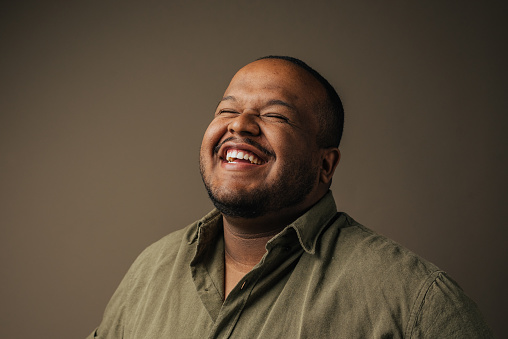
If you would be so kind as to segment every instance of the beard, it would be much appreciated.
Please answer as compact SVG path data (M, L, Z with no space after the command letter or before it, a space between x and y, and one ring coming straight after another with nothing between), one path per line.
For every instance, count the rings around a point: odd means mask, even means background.
M215 207L224 215L232 217L247 218L254 218L278 211L285 208L294 206L302 202L308 195L316 184L317 180L317 168L309 162L293 159L282 167L279 174L276 183L270 184L266 183L254 189L232 191L225 187L212 187L200 160L200 171L203 182L210 198Z

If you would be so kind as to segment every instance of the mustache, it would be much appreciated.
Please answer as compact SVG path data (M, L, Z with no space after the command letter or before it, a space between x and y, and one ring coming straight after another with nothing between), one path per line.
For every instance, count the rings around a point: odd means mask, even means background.
M248 138L244 138L240 139L233 137L229 137L218 144L213 149L214 153L218 153L221 147L222 147L224 143L234 140L235 142L239 142L243 143L248 144L255 147L259 150L266 155L270 157L275 157L274 153L265 148L257 142L253 140Z

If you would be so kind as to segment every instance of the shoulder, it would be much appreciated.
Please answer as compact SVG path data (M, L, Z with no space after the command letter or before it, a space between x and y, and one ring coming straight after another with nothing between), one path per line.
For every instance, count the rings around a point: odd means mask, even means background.
M398 315L402 322L401 327L408 337L430 336L443 337L462 337L469 337L490 337L490 333L476 305L464 292L461 288L445 271L394 241L360 224L345 213L339 217L335 223L323 233L323 248L328 247L334 258L329 267L336 272L341 272L347 281L345 285L355 286L356 296L365 299L369 304L383 305L378 308Z
M147 247L137 258L132 265L130 271L137 271L141 270L143 271L152 270L156 267L161 265L166 266L175 264L177 260L183 256L188 256L187 253L191 251L189 245L193 236L196 232L198 222L194 222L179 230L173 232L165 236ZM193 253L189 253L191 256Z
M414 284L415 280L425 281L430 276L442 272L437 266L419 256L413 252L396 242L360 224L348 215L343 212L333 225L323 233L322 242L324 249L333 253L334 257L338 258L338 264L345 266L352 270L360 270L364 273L369 273L382 275L386 279L396 279L411 280Z
M174 279L179 279L187 270L189 258L193 255L192 250L193 246L189 246L189 240L195 232L198 222L195 222L180 230L171 233L146 248L137 258L129 269L107 305L101 324L98 331L102 337L121 337L127 323L133 323L132 317L136 317L137 312L143 305L147 305L159 299L159 293L162 285L167 285Z
M493 334L488 326L475 302L468 297L453 279L449 277L446 273L440 272L433 277L429 277L428 282L421 290L414 304L411 314L411 318L406 327L406 335L409 337L426 337L467 338L492 338Z
M193 254L192 247L188 245L187 239L197 226L197 222L187 226L180 230L171 233L146 248L136 259L132 264L121 282L112 298L108 307L113 308L119 308L118 305L129 304L135 304L142 297L138 290L146 286L168 279L174 275L181 275L185 270Z

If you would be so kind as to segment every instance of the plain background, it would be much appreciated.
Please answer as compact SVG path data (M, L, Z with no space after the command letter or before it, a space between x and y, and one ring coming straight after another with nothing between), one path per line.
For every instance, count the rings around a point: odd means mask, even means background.
M211 209L198 172L198 153L202 135L229 80L239 67L265 54L280 54L300 57L328 78L342 96L347 114L341 161L332 187L340 210L346 211L361 223L392 238L449 272L478 304L491 327L501 336L505 327L507 296L507 139L506 2L496 1L284 1L241 2L145 1L23 1L1 5L0 102L0 228L1 280L0 327L5 338L84 338L99 324L105 305L133 260L144 248L166 234L196 220Z

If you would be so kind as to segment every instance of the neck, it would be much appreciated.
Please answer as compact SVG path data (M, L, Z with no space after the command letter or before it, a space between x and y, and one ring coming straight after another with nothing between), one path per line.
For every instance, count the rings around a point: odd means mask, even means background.
M225 250L227 255L236 262L245 265L251 266L250 269L257 264L264 254L266 243L274 236L304 213L313 204L307 204L306 209L300 205L282 209L276 212L267 214L260 217L251 219L247 218L234 217L223 215Z
M246 230L242 227L240 228L228 222L227 218L224 218L224 231L225 253L229 258L239 265L244 266L249 270L257 264L265 253L265 247L267 242L274 236L281 231L283 227L268 230L264 229L257 231L253 228Z
M225 298L237 284L261 259L266 251L266 244L271 239L285 227L291 223L304 213L319 200L314 197L308 197L307 200L297 206L283 209L257 218L249 219L234 217L223 215L225 255L225 275L224 286Z
M224 292L226 297L236 285L262 258L266 251L266 243L274 236L281 231L284 226L277 228L266 230L266 229L255 231L256 227L252 227L245 228L230 222L227 217L224 217L224 231L225 265L225 279Z

